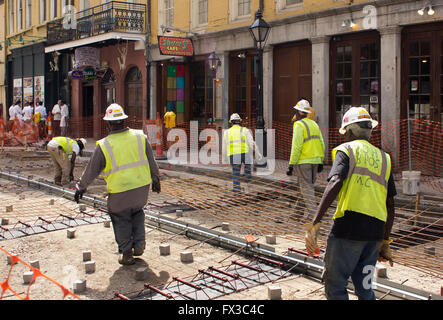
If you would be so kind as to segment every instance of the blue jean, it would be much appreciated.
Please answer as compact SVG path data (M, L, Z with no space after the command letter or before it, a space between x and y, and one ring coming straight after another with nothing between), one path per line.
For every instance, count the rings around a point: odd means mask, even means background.
M236 192L240 192L241 190L240 184L241 178L240 171L241 173L241 169L242 163L244 166L244 182L248 183L251 176L251 158L249 154L242 153L242 154L231 155L229 158L233 173L233 191Z
M337 238L330 234L327 241L327 246L324 260L325 268L323 279L325 283L325 291L327 300L349 300L347 289L348 279L351 277L355 292L359 300L375 300L375 295L372 289L372 280L375 273L375 267L378 257L381 241L360 241Z

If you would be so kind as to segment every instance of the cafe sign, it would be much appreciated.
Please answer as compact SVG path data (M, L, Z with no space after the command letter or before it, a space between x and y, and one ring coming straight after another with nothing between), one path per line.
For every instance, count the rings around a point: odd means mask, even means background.
M194 56L194 49L192 40L189 38L174 37L162 36L158 36L158 41L160 53L163 55L186 56Z

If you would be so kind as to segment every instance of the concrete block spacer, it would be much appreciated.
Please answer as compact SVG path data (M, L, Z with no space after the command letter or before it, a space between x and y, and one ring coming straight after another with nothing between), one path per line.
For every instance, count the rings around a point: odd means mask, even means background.
M6 212L12 212L13 210L13 205L10 205L6 206Z
M104 227L106 228L110 228L111 224L111 221L109 220L107 220L103 222Z
M180 254L181 262L184 263L189 263L193 262L193 255L191 251L182 251Z
M271 285L269 286L268 287L268 298L271 300L281 300L282 296L282 291L280 286L278 285Z
M276 244L276 236L274 235L266 235L266 243L269 244Z
M8 225L9 223L9 219L7 218L1 218L1 220L0 224L3 225Z
M71 228L67 229L67 236L70 240L71 239L75 238L76 229L74 228Z
M16 257L17 255L13 253L10 254L12 255L7 255L7 265L11 265L12 263L12 257Z
M54 205L55 204L55 200L54 199L50 199L49 204L50 205Z
M183 217L183 210L179 209L177 209L176 212L176 217Z
M435 256L435 247L431 246L425 246L424 248L424 252L426 255L430 255Z
M85 267L85 272L89 274L92 273L94 273L96 269L96 265L95 261L88 261L84 263Z
M230 231L230 224L227 222L223 222L222 225L222 230L225 231Z
M21 194L19 196L19 200L25 200L25 195Z
M146 267L136 268L135 279L138 281L144 281L147 277L147 269Z
M32 271L27 271L23 273L23 283L25 284L29 284L31 281L34 275L34 272Z
M79 211L81 212L85 212L86 210L86 205L84 204L80 204L79 207Z
M90 261L91 261L92 256L92 252L90 250L87 250L83 251L83 262Z
M73 289L74 293L80 293L85 291L86 289L86 280L75 280L73 284Z
M159 247L160 251L160 255L165 256L170 255L170 245L168 244L161 244Z
M40 269L40 267L39 260L31 260L33 261L29 261L29 263L33 268Z
M387 268L386 266L377 264L376 267L376 273L377 277L382 278L387 278Z

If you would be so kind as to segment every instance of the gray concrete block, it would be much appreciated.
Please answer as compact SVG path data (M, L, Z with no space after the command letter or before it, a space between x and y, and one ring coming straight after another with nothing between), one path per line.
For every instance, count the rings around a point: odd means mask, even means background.
M89 261L91 260L92 256L92 252L89 250L85 250L87 251L83 251L83 260L84 262Z
M0 221L1 225L8 225L9 223L9 219L7 218L1 218L1 223Z
M73 289L74 293L81 293L85 291L86 289L86 280L75 280L73 284Z
M193 255L191 251L182 251L180 254L181 262L185 263L189 263L193 262Z
M55 204L55 200L54 199L50 199L49 204L50 205L54 205Z
M160 251L160 255L164 256L169 255L170 255L170 245L168 244L161 244L159 247Z
M177 209L176 212L176 216L179 217L183 217L183 210Z
M110 228L111 226L111 221L109 220L105 221L104 220L103 224L105 228Z
M96 269L96 265L95 261L88 261L86 262L85 263L85 272L89 274L92 273L94 273Z
M40 269L40 267L39 260L31 260L33 261L29 261L29 263L33 268Z
M425 246L424 248L424 252L426 255L430 255L435 256L435 247L431 246Z
M269 244L276 244L276 236L274 235L266 235L266 243Z
M11 265L12 264L12 260L13 256L15 257L18 255L11 253L11 255L7 255L7 265Z
M147 277L148 272L146 267L143 267L136 269L135 278L138 281L144 281Z
M25 284L29 284L31 281L34 275L34 272L32 271L27 271L23 273L23 283Z
M387 278L387 267L383 265L378 265L377 263L376 268L376 273L377 277L382 278Z
M282 296L282 291L280 286L278 285L271 285L269 286L268 287L268 298L271 300L281 300Z
M71 239L75 238L76 229L74 228L71 228L67 229L67 236L70 240Z
M86 210L86 205L84 204L80 204L79 207L80 212L85 212Z
M6 212L12 212L13 210L13 205L10 205L6 206Z
M230 231L230 224L227 222L223 222L222 225L222 230L225 231Z

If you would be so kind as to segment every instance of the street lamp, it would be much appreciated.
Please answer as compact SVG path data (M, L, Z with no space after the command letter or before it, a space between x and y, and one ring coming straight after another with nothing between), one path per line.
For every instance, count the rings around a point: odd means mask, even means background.
M213 52L209 55L208 60L208 64L211 71L212 80L213 92L213 98L212 115L211 122L214 121L215 117L216 97L216 81L217 81L216 77L217 69L221 65L221 61L219 57L214 53L216 52Z
M262 150L260 150L263 156L266 157L266 133L264 129L265 126L263 114L263 50L270 31L271 27L266 21L262 19L262 13L259 9L255 14L255 20L249 28L249 30L254 41L254 44L257 50L257 102L256 106L257 110L256 131L256 140L264 142L258 144L260 149L260 145ZM260 140L258 136L262 136ZM264 164L266 167L266 160Z

